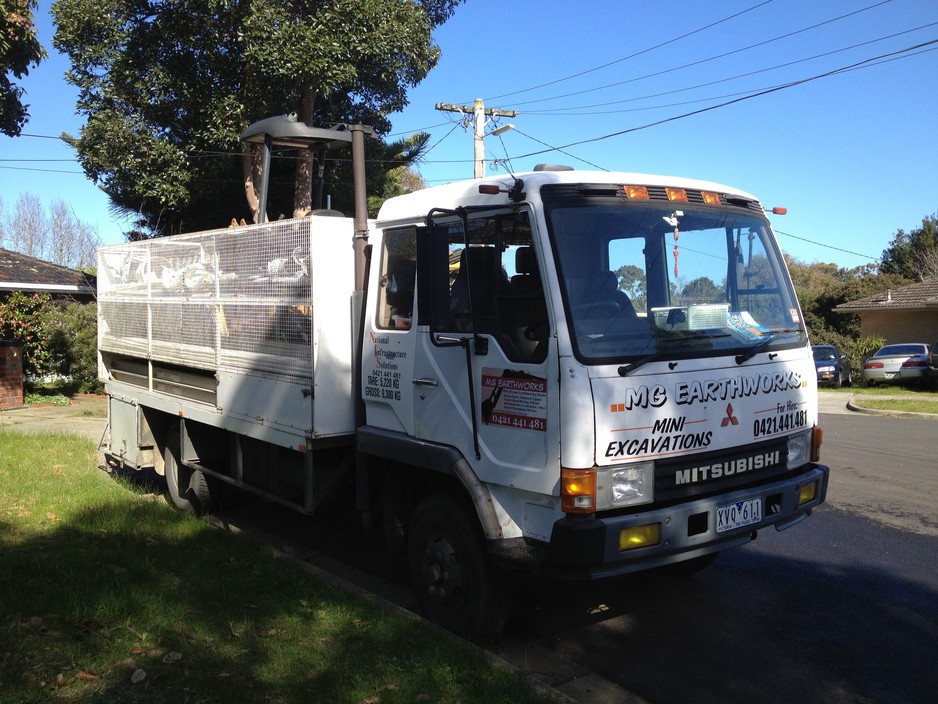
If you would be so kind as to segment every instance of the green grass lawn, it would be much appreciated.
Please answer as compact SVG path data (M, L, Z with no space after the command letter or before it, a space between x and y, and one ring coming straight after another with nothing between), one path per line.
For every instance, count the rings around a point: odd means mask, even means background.
M546 702L550 698L531 689L516 671L496 665L478 651L384 605L320 581L268 549L171 510L162 498L141 492L99 471L92 443L64 434L25 435L0 430L0 702L219 702L327 702L373 704L428 702Z
M910 412L932 414L938 414L938 403L934 400L930 401L923 399L907 398L897 399L855 398L853 401L854 405L863 408L878 410L898 412Z
M934 414L938 415L938 392L931 389L917 386L887 385L880 385L872 387L844 387L840 389L826 388L821 391L844 394L854 396L852 403L858 407L897 412L912 412Z

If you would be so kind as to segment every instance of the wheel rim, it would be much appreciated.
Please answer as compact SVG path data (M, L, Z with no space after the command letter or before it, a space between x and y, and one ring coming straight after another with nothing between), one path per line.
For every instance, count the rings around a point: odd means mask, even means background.
M456 546L449 537L443 534L431 534L428 538L420 566L426 592L432 600L449 611L457 611L463 602L466 589L466 574L461 562Z

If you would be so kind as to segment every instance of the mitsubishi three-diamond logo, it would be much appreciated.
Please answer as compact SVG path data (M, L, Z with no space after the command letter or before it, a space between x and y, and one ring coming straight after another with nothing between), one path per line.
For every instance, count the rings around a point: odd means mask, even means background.
M732 405L728 403L726 410L727 415L721 422L721 427L726 427L729 425L737 426L740 423L734 414L734 411Z

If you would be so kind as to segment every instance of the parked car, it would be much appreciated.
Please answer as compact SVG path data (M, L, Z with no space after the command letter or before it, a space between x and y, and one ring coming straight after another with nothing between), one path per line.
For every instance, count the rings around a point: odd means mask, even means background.
M887 345L881 348L871 357L865 361L862 376L863 384L872 385L880 383L889 384L905 384L922 381L928 368L931 346L923 343L902 343Z
M844 384L850 385L852 381L852 370L850 362L840 351L836 345L813 345L812 349L816 368L818 385L832 385L838 389Z

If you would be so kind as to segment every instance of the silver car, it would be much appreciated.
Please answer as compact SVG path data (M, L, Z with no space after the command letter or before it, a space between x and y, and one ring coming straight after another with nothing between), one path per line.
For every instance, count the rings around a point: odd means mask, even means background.
M902 343L883 346L871 357L865 361L862 376L862 381L865 385L884 384L904 384L921 381L924 377L929 363L930 345L922 343Z

